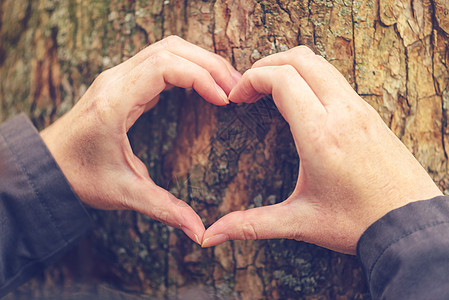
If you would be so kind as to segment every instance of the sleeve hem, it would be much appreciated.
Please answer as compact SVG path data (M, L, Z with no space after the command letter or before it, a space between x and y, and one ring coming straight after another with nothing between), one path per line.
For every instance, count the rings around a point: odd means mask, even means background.
M443 196L439 196L428 200L424 200L410 203L400 208L393 210L370 226L362 235L357 246L357 255L360 260L369 283L372 277L372 273L377 263L388 250L397 243L418 232L449 223L449 197Z
M0 297L12 290L61 256L67 250L91 230L93 223L86 209L71 188L69 184L35 128L25 115L21 115L6 122L0 126L0 274Z
M25 115L22 114L17 117L4 124L3 136L7 142L8 146L21 170L25 175L38 200L42 207L47 213L51 221L65 242L69 243L73 236L77 236L76 232L89 229L92 225L92 221L85 208L71 188L68 182L37 131L29 120Z

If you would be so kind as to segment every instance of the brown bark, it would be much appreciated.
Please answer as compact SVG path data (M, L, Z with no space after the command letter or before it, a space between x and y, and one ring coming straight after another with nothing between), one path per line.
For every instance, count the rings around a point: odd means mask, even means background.
M0 121L24 111L29 115L38 128L42 128L69 110L99 73L131 56L146 45L171 34L175 34L227 58L243 73L259 58L302 44L310 46L335 65L365 100L375 107L384 120L414 154L444 191L448 190L447 159L449 94L447 64L448 57L449 5L444 0L371 0L225 1L164 1L2 0L0 4ZM78 299L84 296L113 299L134 299L133 294L156 298L171 297L216 298L257 299L369 299L367 289L357 259L303 243L289 240L245 241L229 242L211 249L200 249L179 232L134 212L92 212L98 227L92 235L57 264L5 299L56 298ZM298 159L288 127L269 98L252 105L235 105L219 108L206 103L194 93L176 89L163 95L159 104L136 124L129 134L134 150L147 165L154 180L194 207L207 225L228 212L283 201L293 189L297 178Z

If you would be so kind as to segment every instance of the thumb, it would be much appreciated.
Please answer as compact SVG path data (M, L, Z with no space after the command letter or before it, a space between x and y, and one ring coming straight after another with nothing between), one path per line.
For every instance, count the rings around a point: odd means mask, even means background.
M205 229L200 217L198 215L187 203L179 199L164 189L156 185L147 179L146 181L138 190L138 201L131 205L133 209L142 213L152 218L175 228L181 229L191 239L196 243L201 244L201 237L203 236Z
M248 240L278 238L298 238L300 231L301 233L300 223L303 223L299 214L302 211L293 210L289 202L285 201L278 204L251 209L244 211L238 211L227 214L209 227L204 234L203 239L202 247L208 247L217 245L229 240Z

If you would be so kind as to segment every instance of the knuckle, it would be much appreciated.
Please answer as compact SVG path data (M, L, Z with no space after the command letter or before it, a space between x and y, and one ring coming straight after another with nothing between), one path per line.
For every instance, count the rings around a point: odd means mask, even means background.
M297 71L292 65L288 64L287 65L283 65L278 67L278 75L282 77L280 78L291 78L292 75L297 75L298 73Z
M123 197L119 203L120 203L120 209L125 210L132 210L133 208L132 202L128 198L124 197Z
M373 124L378 124L378 120L382 122L382 120L377 112L373 109L371 109L367 107L364 107L358 110L358 121L360 122L361 126L362 129L367 132L369 131L369 128L373 128Z
M146 59L146 63L152 65L158 66L159 65L165 65L168 60L169 62L170 56L170 55L168 51L166 50L161 50L151 55Z
M295 55L306 56L315 55L315 54L312 49L305 45L301 45L292 49L293 54Z
M108 69L100 73L96 78L94 82L99 83L106 81L108 81L112 76L114 72L113 71L113 67L112 69Z
M242 81L247 81L251 87L254 87L254 82L256 82L257 81L259 76L260 76L260 71L257 69L249 69L244 73L242 77Z
M168 223L168 220L169 216L168 212L160 209L153 209L153 217L154 219L163 223Z
M188 204L182 200L177 198L171 194L169 193L168 192L168 197L173 204L178 207L188 207Z
M212 82L214 81L213 76L213 74L209 73L207 70L200 68L198 70L199 73L197 74L200 76L192 78L195 80L201 79L202 80L208 80Z
M216 60L218 65L222 68L226 70L228 69L228 64L226 60L222 57L215 53L212 53Z
M216 55L212 56L215 58L215 67L211 69L211 71L210 73L215 76L220 77L220 79L221 79L225 78L228 73L229 72L223 72L223 70L228 70L227 64Z
M190 81L192 85L196 85L198 81L199 83L200 81L204 82L207 82L213 84L214 80L211 73L208 71L200 67L194 66L192 66L192 69Z
M229 68L227 67L232 67L228 61L222 56L216 53L210 52L213 53L214 57L215 57L221 62L224 67Z
M251 223L244 223L242 226L241 231L242 229L242 235L245 241L246 240L253 240L257 239L257 235L256 231L254 227Z
M246 79L250 79L256 75L258 71L259 70L255 69L251 68L253 69L248 69L248 70L244 72L242 78L246 80Z
M279 78L282 81L285 88L289 89L293 87L297 86L297 82L299 74L297 70L291 65L283 65L276 68L276 72L275 77Z
M167 37L160 41L160 45L164 48L172 48L178 46L181 42L185 41L183 39L178 36L174 35L171 35Z
M91 104L94 104L93 107L96 107L96 103L97 102L92 99L96 99L98 95L100 95L101 91L109 90L111 87L111 82L114 82L116 77L115 73L112 68L108 70L104 71L97 76L91 85L88 90L90 97L88 102Z
M372 121L375 111L372 111L365 103L361 102L357 103L348 104L344 107L344 111L343 116L346 116L346 118L351 119L356 122L366 124L364 123L369 123Z
M254 240L258 238L257 233L252 222L249 220L248 219L248 215L247 211L244 211L243 214L243 221L241 227L241 235L244 239L245 240Z

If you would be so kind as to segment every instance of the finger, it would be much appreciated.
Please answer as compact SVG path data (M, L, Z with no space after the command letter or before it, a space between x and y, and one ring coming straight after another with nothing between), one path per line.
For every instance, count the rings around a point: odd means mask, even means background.
M294 213L290 206L284 202L279 204L251 209L250 210L233 212L226 215L217 221L208 228L204 234L203 238L202 247L208 247L217 245L229 240L250 240L276 238L298 238L298 232L300 232L298 217Z
M132 205L132 209L136 210L152 218L175 228L183 230L186 235L196 243L201 244L202 240L201 239L204 233L205 229L200 217L196 213L187 203L177 198L167 191L155 185L152 182L148 181L132 192L135 193L138 191L137 200Z
M116 67L116 70L123 74L128 72L143 62L150 57L162 51L168 51L176 55L184 58L202 67L207 70L222 89L228 94L230 91L236 84L241 76L241 74L234 69L230 63L220 56L188 42L176 36L170 36L144 49L134 56L123 63Z
M127 95L127 98L133 101L124 101L124 99L118 99L119 103L118 105L129 111L137 106L150 106L150 100L154 99L165 89L168 84L184 88L193 88L207 101L216 105L225 105L229 103L226 94L216 83L208 71L200 66L190 61L166 51L163 51L150 57L118 80L120 84L117 87L117 93Z
M309 48L305 46L299 46L284 52L275 54L264 58L256 62L252 68L257 68L267 66L279 66L288 64L293 66L306 82L324 105L328 105L336 102L349 101L355 97L348 97L347 91L355 92L343 76L333 65L328 62L321 56L317 55ZM343 93L346 97L337 97Z
M226 65L231 74L232 80L232 84L231 89L225 91L228 95L232 89L240 80L242 76L242 74L233 67L230 62L223 57L217 54L213 54Z
M326 111L324 107L299 73L291 65L284 65L282 66L270 66L251 69L245 72L241 80L229 95L229 99L234 102L241 102L250 99L254 99L258 97L262 94L272 94L275 103L282 115L290 125L294 136L300 140L307 139L316 136L318 130L325 120Z

